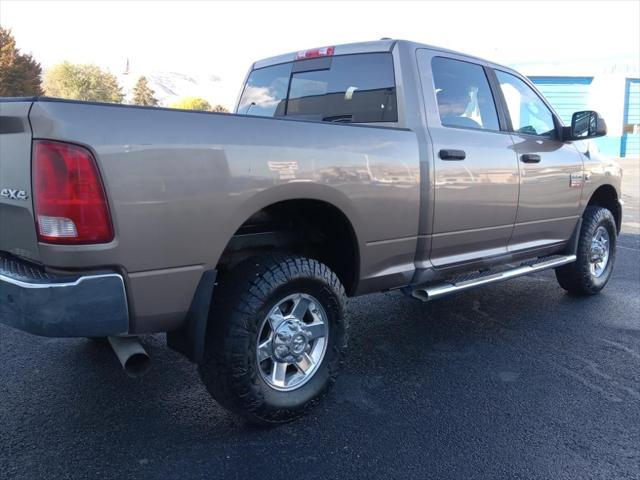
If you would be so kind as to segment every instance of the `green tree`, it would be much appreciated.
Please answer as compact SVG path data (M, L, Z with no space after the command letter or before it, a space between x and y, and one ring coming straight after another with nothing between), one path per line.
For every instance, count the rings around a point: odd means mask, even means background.
M154 96L155 92L150 88L147 80L145 76L141 76L138 80L133 90L133 96L132 103L136 105L151 106L158 106L158 100Z
M198 97L185 97L171 104L171 108L183 109L194 110L202 110L207 111L211 110L211 105L205 99Z
M229 113L229 110L225 107L223 105L217 104L211 108L211 111L214 112Z
M124 96L115 76L93 64L73 64L69 62L64 62L49 69L45 72L43 86L46 95L55 97L88 101L93 101L113 103L121 103Z
M20 53L20 50L16 48L16 44L10 30L0 27L0 96L35 96L42 95L41 80L42 69L39 63L35 61L31 55Z

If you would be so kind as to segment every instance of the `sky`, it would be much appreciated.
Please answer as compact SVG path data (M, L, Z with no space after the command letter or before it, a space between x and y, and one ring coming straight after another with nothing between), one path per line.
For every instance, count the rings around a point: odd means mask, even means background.
M134 71L174 71L189 75L221 78L213 101L229 107L233 105L248 68L257 59L308 48L389 37L407 39L469 53L511 66L576 62L595 66L605 62L626 62L640 69L640 1L451 1L447 2L363 1L234 1L54 1L0 0L0 25L11 29L21 50L34 55L44 68L65 60L80 63L95 63L115 73L122 72L128 58Z

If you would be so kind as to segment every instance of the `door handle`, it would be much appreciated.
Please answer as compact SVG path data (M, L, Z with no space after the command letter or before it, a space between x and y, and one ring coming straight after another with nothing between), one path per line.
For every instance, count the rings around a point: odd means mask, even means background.
M466 158L466 154L463 150L447 149L441 149L439 152L439 157L443 160L463 160Z
M521 161L524 163L538 163L542 160L541 159L540 155L534 154L525 154L521 155Z

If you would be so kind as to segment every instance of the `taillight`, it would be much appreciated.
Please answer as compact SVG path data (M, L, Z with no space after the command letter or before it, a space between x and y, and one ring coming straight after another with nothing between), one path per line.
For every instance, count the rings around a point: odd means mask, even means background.
M105 193L95 161L91 152L84 148L76 145L46 140L34 140L33 174L34 178L34 202L38 237L41 242L60 244L89 244L110 242L114 237L109 210Z
M313 49L302 51L297 52L295 60L300 60L320 57L333 56L335 47L329 46L330 47L325 47Z

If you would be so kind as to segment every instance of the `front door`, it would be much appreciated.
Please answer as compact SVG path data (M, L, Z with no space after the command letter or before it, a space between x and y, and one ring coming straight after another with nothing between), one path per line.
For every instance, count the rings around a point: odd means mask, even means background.
M509 243L509 251L548 246L565 242L570 238L580 213L579 205L583 180L583 165L581 155L573 144L560 141L559 122L555 120L553 113L531 86L518 76L499 70L494 70L505 101L513 133L513 147L519 161L521 185L518 212L512 238Z
M437 269L463 263L478 261L506 253L516 216L518 199L518 165L513 150L513 142L509 133L501 130L496 103L492 94L485 67L465 58L424 49L418 51L418 61L421 73L429 134L433 144L434 172L433 224L431 231L431 262Z

